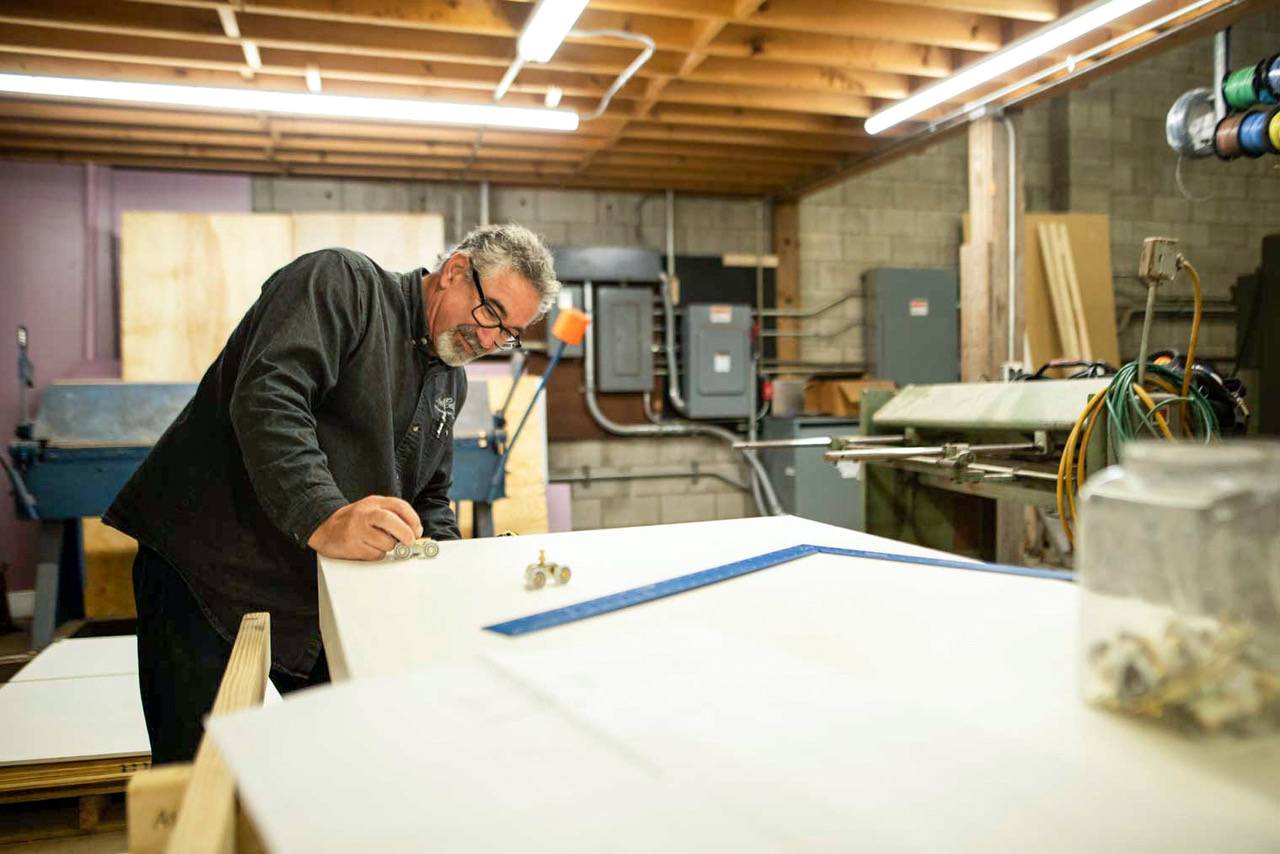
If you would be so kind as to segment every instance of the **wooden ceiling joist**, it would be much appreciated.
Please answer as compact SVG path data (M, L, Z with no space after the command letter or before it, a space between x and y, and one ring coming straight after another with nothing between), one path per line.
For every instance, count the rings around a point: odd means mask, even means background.
M568 133L249 114L237 111L134 106L0 95L0 147L7 156L260 173L493 181L500 183L789 195L819 187L894 153L928 144L922 128L955 114L960 104L944 104L873 138L864 132L862 119L1076 8L1072 0L591 0L575 30L618 29L650 36L659 49L613 99L606 114ZM318 85L327 94L487 104L516 53L516 41L535 0L67 0L8 0L0 5L0 72L301 92ZM523 67L501 104L539 108L552 87L560 91L560 108L587 115L639 50L633 42L579 33L566 40L551 62ZM1063 47L1064 57L1177 8L1180 0L1156 0L1106 30ZM1196 11L1196 27L1239 17L1267 0L1215 0ZM1096 66L1096 58L1034 84L1033 97ZM1059 60L1055 54L965 96L1004 92L1015 77Z
M730 23L705 48L708 55L746 59L762 63L773 61L870 70L932 78L946 77L957 67L953 62L953 52L938 46L879 40L848 36L792 31Z

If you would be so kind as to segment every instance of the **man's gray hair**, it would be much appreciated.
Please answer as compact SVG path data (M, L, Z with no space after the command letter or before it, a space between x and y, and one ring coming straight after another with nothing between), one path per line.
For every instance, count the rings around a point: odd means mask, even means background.
M482 279L491 274L503 270L510 270L532 284L538 296L539 306L534 321L545 315L555 301L561 285L557 279L552 256L539 236L529 229L513 223L476 227L453 249L468 256Z

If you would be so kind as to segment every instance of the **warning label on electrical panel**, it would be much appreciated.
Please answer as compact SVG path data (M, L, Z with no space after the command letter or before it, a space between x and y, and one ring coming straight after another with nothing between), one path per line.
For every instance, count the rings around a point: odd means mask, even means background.
M725 304L718 304L709 306L710 323L722 323L726 324L732 322L732 306Z
M929 312L929 303L928 299L916 298L918 299L911 299L909 303L909 315L913 317L921 317L928 316Z
M731 372L732 366L732 360L729 353L722 352L714 353L713 369L716 374L727 374Z

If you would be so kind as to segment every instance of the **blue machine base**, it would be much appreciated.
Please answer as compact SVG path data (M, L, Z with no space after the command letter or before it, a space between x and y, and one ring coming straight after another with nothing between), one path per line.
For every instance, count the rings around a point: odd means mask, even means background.
M1028 568L1009 565L971 562L802 544L607 596L485 627L489 631L509 636L519 636L642 604L758 571L814 554L824 554L974 571L991 572L1071 582L1074 578L1070 573L1053 570Z

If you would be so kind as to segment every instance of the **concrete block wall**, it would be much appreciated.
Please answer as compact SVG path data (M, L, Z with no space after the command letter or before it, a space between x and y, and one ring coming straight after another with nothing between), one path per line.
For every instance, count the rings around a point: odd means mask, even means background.
M1202 275L1206 300L1229 300L1236 278L1257 268L1262 236L1280 229L1280 178L1277 157L1223 162L1213 158L1182 161L1180 189L1178 156L1165 143L1164 118L1177 97L1191 88L1212 85L1213 38L1205 38L1118 72L1084 88L1027 111L1024 115L1028 209L1101 212L1110 215L1112 260L1118 309L1143 307L1146 287L1135 277L1143 238L1157 235L1175 237ZM1280 10L1273 9L1237 24L1232 31L1232 69L1242 67L1273 53L1280 38ZM1204 322L1199 343L1200 353L1230 362L1236 348L1235 321L1226 318ZM1153 342L1185 350L1190 328L1189 320L1160 320L1153 327ZM1141 327L1140 317L1121 332L1121 358L1136 358ZM1163 298L1190 299L1192 286L1184 277L1160 292Z
M742 484L748 484L746 471L726 443L708 439L675 437L660 440L644 439L566 442L553 443L549 449L549 465L553 481L557 475L670 473L689 470L691 462L697 460L700 475L696 482L692 478L576 483L572 485L572 511L575 529L620 527L675 522L699 521L755 515L755 506L750 494L705 474L716 473Z
M542 234L549 243L569 246L618 245L665 249L665 203L662 194L491 187L490 222L516 221ZM440 213L446 220L446 241L455 241L480 221L480 191L477 185L278 178L254 178L253 191L255 212L339 211ZM756 513L751 496L709 476L694 481L681 478L572 484L572 505L575 530L742 517ZM746 469L724 443L706 439L620 439L552 443L549 447L549 468L552 474L581 474L584 465L595 473L629 474L687 470L695 459L703 471L715 471L739 483L749 483ZM678 254L755 253L757 244L757 218L762 212L763 251L771 251L769 207L755 200L676 196L676 250Z
M490 188L490 222L516 221L542 234L550 244L580 247L597 245L638 246L665 250L665 206L662 194L503 187ZM446 218L446 241L455 241L480 221L480 191L478 185L281 178L254 178L253 191L254 211L267 212L338 211L439 213ZM758 201L750 199L690 197L676 195L676 253L681 254L755 253ZM772 238L768 204L762 208L762 236L764 251L769 251Z
M962 133L921 152L807 197L799 205L801 308L812 310L826 306L850 291L860 291L862 272L880 266L919 267L957 267L961 232L961 215L967 208L967 139ZM802 339L802 359L844 365L864 362L861 324L863 304L854 298L809 324L807 330L828 333L855 324L835 337Z

